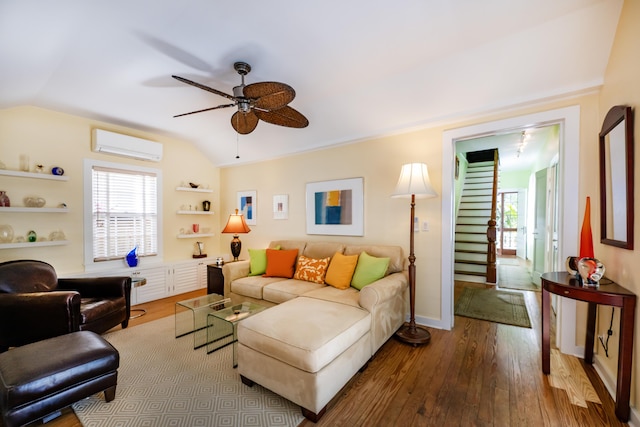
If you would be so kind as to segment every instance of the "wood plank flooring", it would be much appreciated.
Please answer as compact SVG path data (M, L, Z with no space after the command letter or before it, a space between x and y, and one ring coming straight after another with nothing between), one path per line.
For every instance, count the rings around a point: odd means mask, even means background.
M548 377L541 373L540 293L524 292L532 324L531 329L499 324L456 316L453 331L431 329L432 339L428 346L413 347L391 339L381 348L365 370L355 376L329 404L326 413L316 426L567 426L625 426L615 418L614 403L592 367L584 364L581 359L554 353L554 358L560 367L552 366L552 374ZM138 306L147 310L147 315L130 321L130 327L173 314L175 301L203 294L204 290ZM62 416L48 423L51 427L81 427L80 422L71 409L65 409ZM579 380L561 388L553 387L568 378ZM299 427L314 426L312 422L304 420ZM461 291L458 286L453 295L458 296Z

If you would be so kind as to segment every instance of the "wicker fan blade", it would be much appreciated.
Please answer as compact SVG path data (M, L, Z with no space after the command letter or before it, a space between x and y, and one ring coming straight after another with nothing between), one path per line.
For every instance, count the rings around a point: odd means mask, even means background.
M248 134L252 132L257 126L259 120L254 111L250 111L245 113L238 111L232 115L231 121L232 127L240 134Z
M255 101L254 105L258 108L271 111L284 107L292 101L295 97L295 90L288 85L276 82L259 82L245 86L243 92L244 96Z
M204 109L190 112L177 115L173 116L174 118L193 114L222 108L232 107L236 105L235 103L231 103L233 104L229 104L217 105L219 106Z
M309 123L306 117L294 109L288 106L286 106L277 110L269 111L265 111L254 109L254 111L257 117L262 120L269 123L282 126L296 128L302 128L307 127Z
M184 83L188 84L201 89L218 95L229 99L234 101L238 100L233 96L227 94L218 90L187 79L176 75L172 75L173 78Z

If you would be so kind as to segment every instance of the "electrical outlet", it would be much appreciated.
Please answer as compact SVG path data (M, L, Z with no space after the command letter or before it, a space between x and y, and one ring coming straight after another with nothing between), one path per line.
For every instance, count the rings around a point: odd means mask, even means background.
M423 221L422 224L422 231L428 232L429 230L429 226L428 221Z

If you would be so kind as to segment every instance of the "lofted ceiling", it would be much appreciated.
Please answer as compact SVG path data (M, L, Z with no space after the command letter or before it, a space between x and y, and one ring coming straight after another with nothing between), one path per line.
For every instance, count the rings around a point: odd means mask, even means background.
M218 167L253 162L452 121L487 112L592 90L602 84L623 0L369 0L308 2L289 0L258 1L204 0L122 0L100 1L74 0L0 0L0 108L32 105L191 141ZM276 81L290 84L298 95L289 105L304 114L311 124L304 129L292 129L261 122L253 133L238 136L230 125L233 107L176 118L172 116L225 103L229 100L177 81L170 76L178 75L228 93L241 81L232 64L243 60L253 66L245 82Z

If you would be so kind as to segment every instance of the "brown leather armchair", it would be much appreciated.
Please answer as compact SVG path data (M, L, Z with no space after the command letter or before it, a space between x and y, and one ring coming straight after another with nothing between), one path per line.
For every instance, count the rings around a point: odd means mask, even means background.
M49 263L33 260L17 260L0 263L0 353L10 348L81 330L88 330L100 334L120 324L126 329L130 316L130 302L131 278L127 276L117 277L76 278L70 279L58 278L54 269Z

